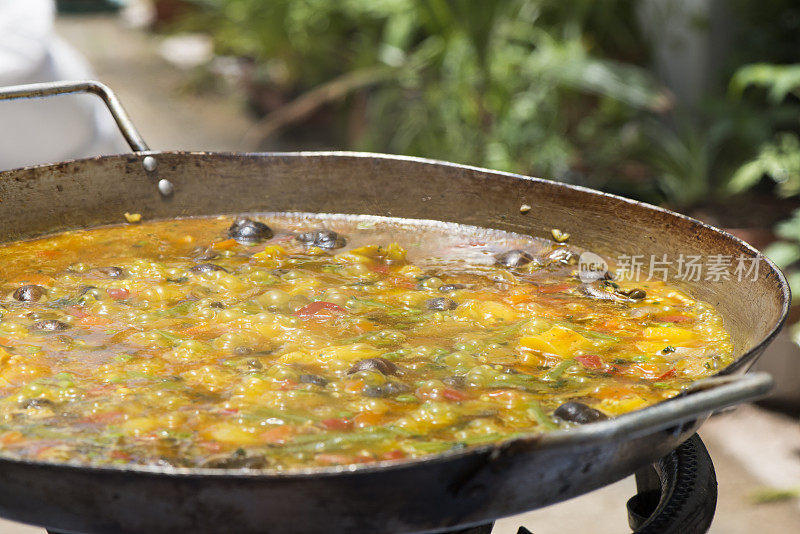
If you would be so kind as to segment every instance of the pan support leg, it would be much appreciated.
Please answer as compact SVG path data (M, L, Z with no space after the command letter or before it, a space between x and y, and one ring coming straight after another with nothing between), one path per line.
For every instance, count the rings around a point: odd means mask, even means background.
M628 500L627 507L630 526L636 534L701 534L708 531L714 516L717 498L717 483L713 464L707 450L696 433L691 438L659 461L635 473L638 494Z

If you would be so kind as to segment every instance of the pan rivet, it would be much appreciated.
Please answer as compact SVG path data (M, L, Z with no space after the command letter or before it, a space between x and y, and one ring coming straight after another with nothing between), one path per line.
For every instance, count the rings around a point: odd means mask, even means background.
M165 179L160 179L158 183L158 189L162 196L168 196L172 194L174 190L174 186L169 180Z
M522 204L519 209L519 210L521 214L526 214L531 211L532 207L530 205L526 204Z
M156 159L152 156L146 156L142 162L143 168L148 172L152 172L156 170L158 164Z

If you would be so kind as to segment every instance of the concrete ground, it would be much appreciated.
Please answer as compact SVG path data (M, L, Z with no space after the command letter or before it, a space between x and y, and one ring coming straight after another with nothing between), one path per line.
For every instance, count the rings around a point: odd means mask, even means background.
M145 138L153 149L220 150L252 150L242 142L252 123L240 102L229 98L209 95L198 97L183 91L188 75L160 59L157 53L158 40L137 30L125 28L116 17L109 16L62 17L58 22L58 32L87 56L92 63L100 79L115 89ZM792 497L758 505L753 497L761 489L800 489L800 426L796 420L752 406L745 406L735 411L715 417L704 425L700 433L714 459L719 485L717 514L711 529L712 533L727 534L800 532L800 500ZM611 486L554 506L498 522L494 533L513 534L522 524L536 534L561 533L616 533L628 531L624 502L636 492L633 479L629 478ZM43 529L0 520L0 534L45 534Z

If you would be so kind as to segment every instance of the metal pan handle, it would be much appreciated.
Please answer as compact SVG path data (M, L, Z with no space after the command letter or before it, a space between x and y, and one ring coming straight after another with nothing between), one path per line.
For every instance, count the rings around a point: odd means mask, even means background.
M105 103L118 126L123 136L134 152L149 152L149 147L136 128L114 92L108 86L96 81L87 80L85 81L64 81L12 86L0 88L0 100L31 98L39 98L62 94L89 93L99 96Z
M683 423L703 418L716 411L764 396L772 387L774 382L771 376L765 373L752 373L743 375L727 375L709 378L698 382L677 396L652 406L604 421L588 424L579 428L530 437L523 437L493 446L487 460L453 485L453 491L460 495L467 495L475 489L487 484L484 479L503 475L509 462L522 450L535 450L546 444L556 445L577 444L581 442L599 442L622 438L628 440L664 430L680 433L686 430Z
M714 377L699 381L675 397L650 407L617 417L613 421L617 426L616 430L627 435L640 435L667 428L692 420L737 404L757 399L767 394L775 383L770 375L765 373L749 373L742 375L726 375Z

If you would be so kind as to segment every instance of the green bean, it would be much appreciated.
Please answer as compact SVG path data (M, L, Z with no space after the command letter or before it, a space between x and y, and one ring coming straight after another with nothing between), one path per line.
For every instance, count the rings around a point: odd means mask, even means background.
M380 307L384 308L389 307L389 305L379 301L370 299L364 299L356 297L351 297L352 300L361 305L365 307Z
M540 425L549 430L555 430L560 427L547 415L545 413L538 401L532 401L529 405L528 411Z
M474 436L470 436L460 441L467 445L475 445L482 444L490 442L498 441L508 436L506 436L500 433L492 433L488 434Z
M497 343L504 340L518 332L522 327L525 324L530 321L527 319L525 320L519 321L502 329L498 330L495 334L489 337L484 340L484 345L488 345L493 343Z
M336 433L330 432L326 433L304 434L296 437L288 444L282 448L282 451L289 453L296 452L326 452L332 450L338 450L364 442L369 442L380 441L394 437L398 434L393 429L377 429L362 432L344 433Z
M561 376L568 368L577 363L576 359L568 359L561 362L551 369L546 375L547 378L551 380L558 380Z
M189 311L193 303L190 301L186 301L188 302L181 303L165 310L160 310L152 313L155 317L170 317L182 314L184 314Z
M414 442L409 444L410 448L421 453L438 453L450 450L457 446L459 442L447 441L423 441L419 442Z
M165 339L174 343L180 343L183 339L175 334L164 330L152 330L156 333L161 336Z
M254 411L249 413L243 414L242 417L249 419L257 419L261 420L268 419L280 419L287 422L304 423L316 421L317 419L309 415L294 413L283 410L275 410L267 408L259 408Z

